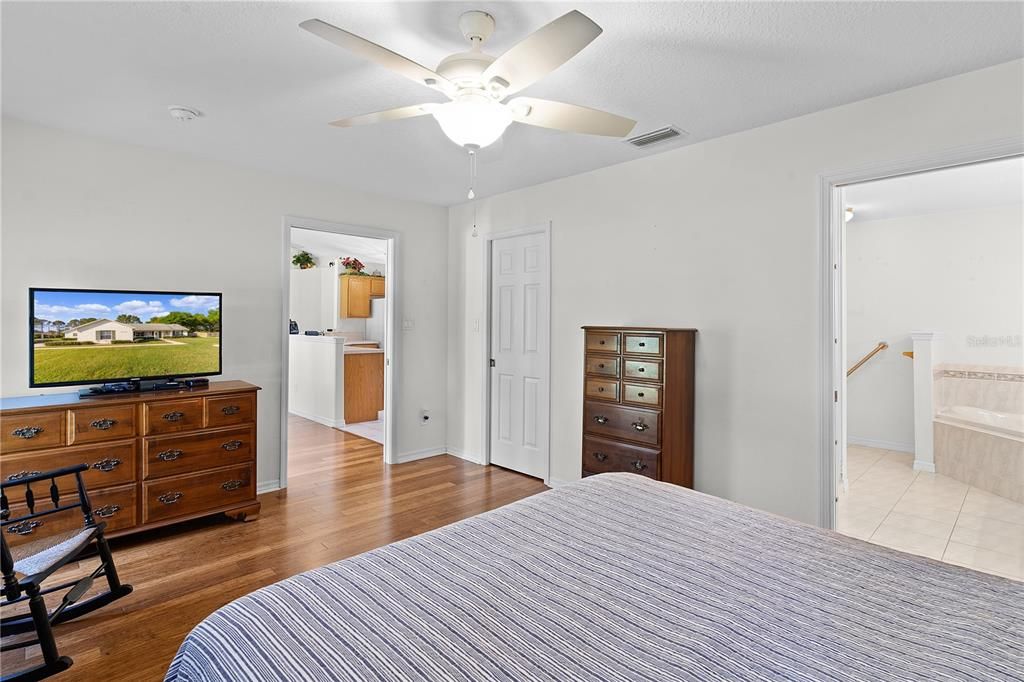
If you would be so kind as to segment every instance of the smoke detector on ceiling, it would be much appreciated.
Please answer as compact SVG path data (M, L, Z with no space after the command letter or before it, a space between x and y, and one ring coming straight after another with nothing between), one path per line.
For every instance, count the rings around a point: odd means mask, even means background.
M169 115L174 119L180 121L191 121L203 115L199 111L191 108L177 105L168 106Z

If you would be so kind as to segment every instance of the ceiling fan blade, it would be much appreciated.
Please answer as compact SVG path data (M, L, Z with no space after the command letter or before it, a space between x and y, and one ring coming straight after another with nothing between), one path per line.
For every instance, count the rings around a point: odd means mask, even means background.
M510 101L507 105L511 110L515 121L536 126L572 132L615 137L625 137L636 124L634 120L602 111L580 106L553 101L520 96Z
M350 127L408 118L429 114L436 105L432 104L423 104L403 107L351 117L334 121L328 124L337 127Z
M505 81L504 94L512 94L525 88L556 69L575 55L601 34L603 29L581 12L573 10L535 31L495 60L483 73L483 83L490 83L495 77Z
M384 47L318 19L309 19L299 24L300 27L326 40L350 51L362 58L375 63L421 84L441 91L447 94L456 91L452 83L435 72L411 60Z

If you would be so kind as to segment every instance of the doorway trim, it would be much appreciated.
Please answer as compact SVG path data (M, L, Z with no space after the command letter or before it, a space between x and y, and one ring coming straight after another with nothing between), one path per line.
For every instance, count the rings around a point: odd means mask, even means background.
M548 416L547 457L543 479L546 485L551 479L551 328L552 311L551 256L552 249L551 238L551 221L482 235L480 253L483 276L483 316L481 322L481 403L482 407L481 424L481 454L479 464L490 465L491 387L490 374L491 326L492 307L491 302L491 263L493 242L497 239L541 233L545 234L546 248L547 309L549 318L547 343L548 353L548 368L547 396Z
M842 188L847 185L1024 155L1024 137L1019 136L992 140L944 150L826 172L818 175L820 331L819 342L819 502L818 525L831 529L835 527L836 456L840 435L845 433L846 411L845 357L841 354L846 312L843 287L845 279L843 249L845 230L842 201Z
M279 330L282 336L281 372L280 457L279 484L281 488L287 487L288 431L289 336L288 329L290 297L291 245L291 228L297 228L339 234L381 239L387 241L386 267L388 294L385 298L387 331L385 335L384 352L385 377L384 404L385 421L383 459L386 464L395 464L397 459L395 433L395 390L398 376L401 339L394 324L399 317L399 301L401 281L399 269L400 234L392 230L325 221L297 216L284 216L282 220L281 280L282 302Z

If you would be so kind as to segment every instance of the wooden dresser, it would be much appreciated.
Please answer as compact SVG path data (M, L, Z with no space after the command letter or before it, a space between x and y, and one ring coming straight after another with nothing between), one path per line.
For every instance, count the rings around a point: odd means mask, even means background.
M255 519L261 509L255 493L257 387L240 381L211 382L208 388L82 398L75 394L0 399L0 475L5 481L84 462L91 468L84 476L95 515L106 521L109 537L126 534L184 520L222 512L239 519ZM81 516L54 514L43 522L50 526L81 524ZM7 527L13 543L32 535L34 529ZM9 490L13 512L17 513L23 496L15 490ZM45 505L50 504L44 489L35 496Z
M632 472L687 487L693 487L694 363L696 329L683 329L585 326L584 331L584 394L582 476L608 472Z

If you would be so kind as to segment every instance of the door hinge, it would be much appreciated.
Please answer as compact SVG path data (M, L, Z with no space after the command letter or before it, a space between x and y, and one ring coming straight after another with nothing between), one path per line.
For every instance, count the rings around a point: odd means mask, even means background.
M489 361L489 366L493 369L496 365L495 359L491 358Z

